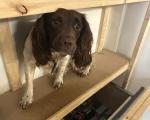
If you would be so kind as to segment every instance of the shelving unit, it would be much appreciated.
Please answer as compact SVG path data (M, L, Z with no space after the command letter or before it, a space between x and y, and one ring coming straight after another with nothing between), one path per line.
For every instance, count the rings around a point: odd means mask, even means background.
M38 14L49 12L51 12L57 9L58 8L75 9L79 9L95 7L104 7L109 6L122 4L129 3L144 2L148 0L114 0L49 0L51 1L45 0L31 0L33 1L27 0L7 0L7 3L5 0L1 0L0 3L0 8L4 10L1 10L0 13L0 18L8 18L13 17L24 16ZM23 7L23 6L27 9L27 12L22 12L25 11L26 11ZM20 9L17 9L18 8Z
M150 2L147 0L50 0L52 1L44 0L25 0L27 1L19 0L12 0L4 1L6 0L1 0L0 5L0 28L4 28L0 30L0 39L1 49L5 66L6 72L9 79L11 90L12 88L13 92L8 92L0 96L0 119L5 120L27 120L31 119L38 120L44 119L53 120L59 120L61 119L70 112L98 91L123 73L129 70L129 77L133 70L138 57L138 54L146 35L147 31L150 26L149 15L150 17L150 7L148 7L145 19L136 45L135 50L131 59L132 62L124 57L117 54L108 50L103 49L103 45L105 38L107 26L107 18L109 14L109 10L107 10L107 6L143 2ZM53 11L61 7L68 9L79 9L95 7L102 7L102 12L103 14L101 19L102 21L99 30L99 35L97 43L97 52L93 56L94 61L92 70L90 74L86 77L82 78L73 73L69 73L64 77L65 82L63 87L57 90L53 89L49 84L49 78L47 75L42 77L35 81L35 95L34 93L35 100L31 106L28 110L21 110L18 103L22 94L22 89L17 89L22 86L19 78L19 70L16 58L16 55L11 36L8 23L9 19L7 18L39 14ZM127 88L128 83L129 79L127 78L124 83L124 87ZM9 47L8 46L7 51L4 46L6 43Z

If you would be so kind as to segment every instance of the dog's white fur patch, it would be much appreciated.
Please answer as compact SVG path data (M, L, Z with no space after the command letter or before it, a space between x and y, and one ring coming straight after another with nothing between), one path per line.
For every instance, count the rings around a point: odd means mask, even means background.
M71 62L73 70L81 74L82 75L83 75L87 76L90 71L91 67L91 64L85 67L79 67L81 68L76 67L75 63L74 62L74 61Z
M70 59L70 55L66 55L66 56L59 60L58 62L59 66L58 64L58 69L55 76L56 76L53 84L54 87L59 88L63 83L63 76L66 70L66 68L68 64Z

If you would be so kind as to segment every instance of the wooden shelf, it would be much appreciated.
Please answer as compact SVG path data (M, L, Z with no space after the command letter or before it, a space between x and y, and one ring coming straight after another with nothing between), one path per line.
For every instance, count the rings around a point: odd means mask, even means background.
M34 97L34 101L32 105L27 109L26 110L22 110L19 105L19 101L23 92L22 88L14 92L9 92L4 94L0 96L0 120L43 120L48 118L48 120L59 120L90 97L99 90L128 69L128 67L129 63L127 59L107 50L104 50L102 54L95 53L94 57L92 70L88 76L84 78L80 77L74 73L71 72L64 76L64 86L61 88L57 90L53 89L50 84L50 79L48 75L45 76L38 79L34 81L34 93L35 91Z
M140 2L144 2L149 0L126 0L128 1L122 0L6 0L0 0L0 18L8 18L13 17L24 16L38 14L42 13L51 12L57 9L58 8L74 9L78 9L94 7L99 7L115 5L129 3Z
M126 0L126 3L134 3L139 2L143 2L143 0L137 0L139 1L135 0Z

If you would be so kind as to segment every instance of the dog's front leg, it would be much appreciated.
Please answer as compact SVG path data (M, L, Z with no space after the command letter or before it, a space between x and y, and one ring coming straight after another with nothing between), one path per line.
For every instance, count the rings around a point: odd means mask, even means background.
M22 100L20 102L21 107L24 109L30 104L32 103L33 97L33 81L35 69L36 65L35 67L35 63L31 62L28 61L27 63L25 62L24 70L25 70L26 85L26 87L25 85L26 89L23 98L22 96Z
M66 56L59 60L58 63L58 67L55 78L53 85L55 88L58 88L62 86L63 84L63 77L67 66L70 59L70 57L71 56L67 55Z
M87 76L91 69L92 63L91 63L85 67L80 67L80 68L75 65L74 61L73 60L72 65L73 70L74 70L81 76Z

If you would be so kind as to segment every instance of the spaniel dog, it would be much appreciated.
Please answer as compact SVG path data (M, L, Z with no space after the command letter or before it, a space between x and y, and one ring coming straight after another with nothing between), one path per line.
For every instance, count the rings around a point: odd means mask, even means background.
M68 63L72 65L72 69L77 72L83 75L87 75L89 73L92 60L91 50L92 44L92 34L88 23L84 15L80 13L73 10L68 10L61 8L51 13L47 13L41 16L35 23L33 27L26 40L25 46L23 54L24 54L24 58L26 82L26 90L22 99L20 103L22 107L22 108L26 108L26 106L32 103L33 97L33 80L35 68L37 66L43 67L46 65L50 66L49 67L49 72L50 74L55 73L55 78L53 84L54 87L57 88L61 87L63 83L63 77L68 65Z

